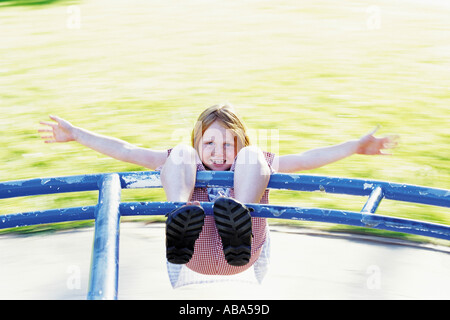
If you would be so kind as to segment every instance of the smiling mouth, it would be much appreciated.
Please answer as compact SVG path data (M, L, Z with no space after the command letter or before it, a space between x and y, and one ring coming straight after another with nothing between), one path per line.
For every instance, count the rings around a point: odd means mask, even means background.
M210 160L212 164L219 165L225 164L226 162L227 161L222 159L220 160L216 159L212 159Z

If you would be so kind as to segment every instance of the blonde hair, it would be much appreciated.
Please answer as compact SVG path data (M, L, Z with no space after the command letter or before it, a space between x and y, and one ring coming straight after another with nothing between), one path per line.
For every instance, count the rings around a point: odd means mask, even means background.
M250 140L248 134L247 136L246 128L243 122L238 116L234 110L233 107L227 104L217 104L207 108L201 113L192 131L191 139L193 148L198 151L199 144L204 133L216 120L221 122L225 129L231 130L235 133L237 140L235 144L236 154L242 148L250 145Z

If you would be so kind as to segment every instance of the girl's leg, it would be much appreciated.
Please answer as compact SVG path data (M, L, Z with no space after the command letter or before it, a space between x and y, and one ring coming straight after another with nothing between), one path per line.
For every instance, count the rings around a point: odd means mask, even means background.
M194 189L196 176L196 164L198 160L197 152L191 147L183 145L179 145L172 150L161 171L161 181L166 195L167 201L178 202L188 202L192 195Z
M193 148L181 145L173 149L164 166L161 172L161 181L168 201L179 202L187 202L187 205L181 207L167 214L166 227L166 258L170 263L179 264L184 264L189 262L193 255L194 251L195 242L202 230L204 222L204 210L198 206L199 202L191 204L190 200L195 186L197 153Z
M252 228L252 220L248 209L243 203L259 203L269 182L270 176L270 169L266 162L263 153L257 148L251 147L247 147L240 150L236 160L234 175L234 199L224 197L220 197L215 201L214 208L214 215L218 232L221 237L225 258L230 265L237 266L241 266L249 263L251 256Z
M267 187L270 177L271 172L269 167L261 150L255 147L246 147L241 149L237 156L234 174L234 189L235 199L243 203L259 203Z

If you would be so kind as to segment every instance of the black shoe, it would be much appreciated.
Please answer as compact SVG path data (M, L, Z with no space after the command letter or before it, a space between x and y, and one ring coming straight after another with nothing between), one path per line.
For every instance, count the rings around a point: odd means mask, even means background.
M235 266L241 266L245 265L249 262L251 255L252 223L250 212L254 210L247 207L243 204L231 198L225 197L219 197L214 203L213 209L216 226L219 234L222 240L224 254L228 264Z
M203 209L201 206L193 205L187 205L174 210L166 215L168 217L166 221L166 257L169 262L175 264L187 264L193 255L195 242L198 238L202 230L205 214Z

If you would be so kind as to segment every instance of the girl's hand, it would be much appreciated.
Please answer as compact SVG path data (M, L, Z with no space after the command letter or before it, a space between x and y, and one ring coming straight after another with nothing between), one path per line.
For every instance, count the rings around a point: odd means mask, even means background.
M374 137L375 132L378 130L379 126L372 131L366 135L360 138L357 142L357 148L356 153L366 155L391 155L391 153L387 153L382 150L384 149L391 149L396 147L398 143L398 136L390 136L379 138Z
M69 122L59 117L50 115L49 117L55 122L40 121L40 124L50 127L45 129L39 129L38 132L45 133L52 133L52 135L41 136L45 143L66 142L75 140L74 133L74 126Z

